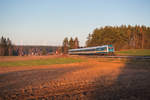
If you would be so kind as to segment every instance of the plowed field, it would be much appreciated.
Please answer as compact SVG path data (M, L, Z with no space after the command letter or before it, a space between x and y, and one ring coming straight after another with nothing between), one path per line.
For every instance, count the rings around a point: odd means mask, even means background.
M10 67L0 66L0 100L121 100L150 100L150 60L128 59L99 58L95 58L81 57L77 56L72 58L79 59L83 60L80 62L65 63L61 64L42 65L36 66L38 65L30 66L14 66ZM6 57L0 61L1 62L19 61L30 60L44 59L48 59L49 57L25 57L26 58L18 57ZM55 56L50 59L57 58L61 58L61 56ZM71 58L66 56L65 58Z

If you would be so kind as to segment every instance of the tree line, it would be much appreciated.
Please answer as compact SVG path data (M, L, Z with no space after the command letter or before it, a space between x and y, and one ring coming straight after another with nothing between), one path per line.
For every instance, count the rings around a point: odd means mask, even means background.
M112 44L115 48L116 50L125 49L149 49L150 47L150 27L142 26L137 26L139 25L134 26L128 25L129 26L123 25L119 26L107 26L99 28L96 28L91 35L90 33L88 37L87 36L86 46L88 47L95 46L99 46L103 45Z
M66 36L63 41L62 47L62 51L65 55L66 54L68 53L68 49L74 49L79 48L79 41L77 37L76 36L74 40L71 36L71 38L69 40Z
M37 56L46 55L53 54L56 50L58 47L56 46L21 46L13 45L10 39L8 38L6 38L2 36L0 39L0 56Z
M12 56L13 54L12 49L13 51L13 46L10 39L8 38L6 38L2 36L0 40L0 56Z

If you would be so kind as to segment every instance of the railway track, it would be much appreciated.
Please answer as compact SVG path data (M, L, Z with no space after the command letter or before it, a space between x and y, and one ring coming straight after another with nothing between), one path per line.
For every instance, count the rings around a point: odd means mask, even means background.
M150 56L106 56L92 55L85 55L89 57L100 58L128 58L131 59L129 58L133 59L131 58L136 59L150 59Z

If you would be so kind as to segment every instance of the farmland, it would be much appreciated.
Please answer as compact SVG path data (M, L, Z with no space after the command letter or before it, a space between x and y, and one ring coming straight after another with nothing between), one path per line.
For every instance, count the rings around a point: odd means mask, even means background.
M129 50L125 50L117 51L115 53L116 55L120 55L133 56L150 56L150 49L127 49Z
M67 57L59 57L61 58L57 57L53 57L55 58L48 58L46 59L42 58L44 59L40 58L40 59L25 60L19 61L21 60L17 61L10 61L6 60L5 62L3 59L3 62L0 62L0 66L2 67L6 67L21 66L34 66L45 65L60 64L65 64L79 62L83 61L80 59L69 57L65 58Z
M24 99L33 100L88 100L121 100L119 99L126 100L150 100L150 94L149 96L150 90L150 59L138 59L130 58L132 59L122 58L101 58L73 56L46 56L34 57L30 57L0 57L0 95L0 99L11 99L20 100Z

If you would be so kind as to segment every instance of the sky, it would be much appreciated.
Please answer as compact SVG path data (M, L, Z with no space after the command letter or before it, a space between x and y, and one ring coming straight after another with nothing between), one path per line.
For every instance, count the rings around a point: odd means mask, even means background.
M74 37L72 38L78 37L81 46L84 46L86 40L89 33L92 33L94 29L106 26L112 26L129 25L143 25L150 26L150 0L0 0L0 36L8 37L12 40L13 44L20 45L47 45L58 46L62 45L62 42L65 37Z

